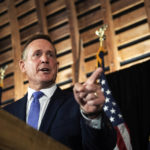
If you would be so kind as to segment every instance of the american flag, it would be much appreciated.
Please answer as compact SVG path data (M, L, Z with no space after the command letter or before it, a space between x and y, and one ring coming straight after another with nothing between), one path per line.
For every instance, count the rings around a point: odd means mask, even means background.
M132 150L132 148L130 140L130 136L128 128L125 122L124 121L123 117L117 104L110 90L104 73L102 73L102 75L100 77L101 90L103 91L105 98L105 103L103 107L103 109L105 112L107 116L111 122L116 131L117 135L117 144L114 150ZM97 65L98 67L102 67L104 70L104 55L105 49L102 47L100 47L98 51L96 56L97 58Z

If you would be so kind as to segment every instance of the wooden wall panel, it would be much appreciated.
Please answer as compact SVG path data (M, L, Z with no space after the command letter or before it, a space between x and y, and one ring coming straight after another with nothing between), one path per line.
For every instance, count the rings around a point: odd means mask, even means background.
M87 0L85 1L80 3L76 5L76 9L78 16L79 16L88 12L96 8L101 6L101 4L99 0Z
M133 59L135 57L141 56L145 54L150 54L150 40L146 40L142 42L141 42L127 48L123 49L120 51L119 50L119 54L122 62L123 61L130 59Z
M7 37L7 36L11 34L9 33L11 33L9 24L7 25L6 25L2 27L1 26L0 32L1 38Z
M14 99L14 89L10 89L10 90L3 91L2 96L2 103L6 103L4 102Z
M9 13L5 12L0 15L0 21L1 19L0 24L0 26L2 26L8 23L9 22L8 19L8 14Z
M0 38L0 52L2 52L11 48L11 38L12 37L8 36L4 38Z
M6 52L1 54L0 57L1 62L0 60L1 64L3 64L7 62L12 60L13 58L12 54L12 50L8 51L6 51Z
M27 1L23 1L25 2L16 7L16 13L18 17L22 16L27 13L33 10L34 8L35 10L35 5L34 0L31 0Z
M69 9L66 4L67 0L58 0L52 1L46 0L38 1L32 0L28 1L20 0L12 0L11 3L13 3L15 7L17 21L21 47L20 50L22 50L25 42L35 33L43 32L49 34L57 50L57 54L59 63L59 70L56 82L62 88L72 87L74 78L73 65L75 61L72 56L76 55L74 52L72 45L72 32L71 28L76 28L79 37L76 43L79 44L79 49L82 53L81 57L77 60L76 67L80 61L82 61L84 73L87 76L95 70L96 64L96 54L99 47L99 40L95 33L105 22L109 26L106 32L106 40L104 41L104 45L106 52L104 56L106 73L109 73L123 69L150 59L150 44L150 21L149 0L119 0L110 2L109 0L83 0L85 1L74 0L73 4L74 9L70 12L74 14L72 19L69 18L68 9ZM4 80L4 88L2 100L4 104L16 98L14 92L15 83L14 76L15 70L14 61L15 59L12 53L12 33L10 26L11 22L8 15L8 0L0 2L0 66L7 65L6 76ZM23 76L22 83L24 85L23 90L23 95L26 92L28 85L27 77ZM71 25L71 20L77 20L76 25ZM119 66L113 67L115 62ZM38 4L41 4L40 11ZM82 71L79 67L78 71ZM42 25L41 22L45 22Z
M53 2L48 4L47 6L46 4L46 12L47 16L55 13L61 10L62 8L63 10L66 6L64 0L57 0Z
M125 0L127 1L121 0L117 0L119 1L115 1L112 5L112 14L115 15L113 14L118 14L119 13L127 10L143 2L143 0Z
M7 64L7 68L5 74L6 76L13 73L14 69L14 65L13 62L9 62L11 63ZM4 86L5 86L5 85L4 84Z
M12 76L5 78L4 83L4 87L2 88L6 89L11 87L14 86L14 77Z
M34 34L37 33L38 33L39 29L39 27L37 23L35 24L33 24L27 28L24 28L24 30L21 30L20 33L21 41L24 42L25 41Z
M34 11L33 13L26 15L26 16L19 19L18 20L20 29L22 29L32 24L33 24L38 21L36 12Z
M70 65L74 64L73 63L72 59L72 55L70 52L69 54L59 57L58 56L59 68L60 68Z
M71 42L69 37L68 39L66 39L60 42L55 44L55 46L57 50L57 54L59 54L71 49Z
M60 40L60 39L65 37L69 35L69 24L66 24L62 26L61 27L54 30L49 31L50 36L53 41Z
M116 36L117 45L119 54L120 69L124 69L126 65L126 67L128 67L137 63L141 62L140 58L144 60L143 61L147 60L147 59L150 55L150 50L148 47L148 42L147 42L150 36L150 29L147 20L148 20L148 16L146 12L146 8L143 0L127 1L124 5L124 1L122 4L121 1L121 0L117 2L112 4L112 8L114 25Z
M128 14L122 15L122 16L115 19L114 20L114 24L115 30L120 30L118 29L124 28L130 25L135 24L135 23L143 20L146 19L146 13L144 7L143 7L141 8L140 8L131 12L127 13Z
M69 68L67 69L66 69L62 71L58 72L57 78L56 82L59 83L69 80L72 80L72 70L73 69Z
M97 52L99 48L99 42L95 42L95 43L89 45L85 47L85 58L89 58L90 57L95 56L95 55Z
M92 25L96 23L101 21L103 19L103 15L100 10L101 9L96 9L95 11L90 13L84 16L80 17L79 18L79 28L80 30L84 28Z
M7 11L8 8L7 3L8 2L4 1L0 3L0 14L6 11Z
M48 23L49 29L51 29L65 23L66 22L68 22L67 14L66 11L61 11L57 13L50 16L49 16L47 21Z
M134 28L130 29L125 32L123 32L117 35L116 38L118 45L119 46L124 45L122 44L126 44L134 40L140 39L144 37L149 35L149 27L147 23L145 23L143 24L138 26ZM139 31L141 32L138 32Z
M99 29L98 25L97 27L92 28L82 33L81 32L81 37L83 41L84 44L89 43L89 42L97 39L97 34L96 36L95 31Z

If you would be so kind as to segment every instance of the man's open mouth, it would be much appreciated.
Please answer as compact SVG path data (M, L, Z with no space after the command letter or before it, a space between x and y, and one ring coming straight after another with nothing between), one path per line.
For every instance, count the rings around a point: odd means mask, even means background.
M50 69L48 68L41 68L40 71L45 72L50 72Z

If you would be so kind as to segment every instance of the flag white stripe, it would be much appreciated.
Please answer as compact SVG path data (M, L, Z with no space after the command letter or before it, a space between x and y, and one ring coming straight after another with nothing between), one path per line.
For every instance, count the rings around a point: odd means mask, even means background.
M132 147L130 143L130 137L127 129L124 123L121 124L117 126L123 139L124 139L124 142L126 146L127 150L132 150Z

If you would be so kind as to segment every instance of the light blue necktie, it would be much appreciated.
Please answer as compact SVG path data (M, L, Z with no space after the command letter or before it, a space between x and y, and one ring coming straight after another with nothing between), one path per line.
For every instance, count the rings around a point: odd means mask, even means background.
M35 92L32 94L34 98L31 104L29 112L27 124L31 126L36 129L38 128L38 124L40 109L40 105L39 100L41 96L42 98L43 94L41 91L36 91L38 92Z

